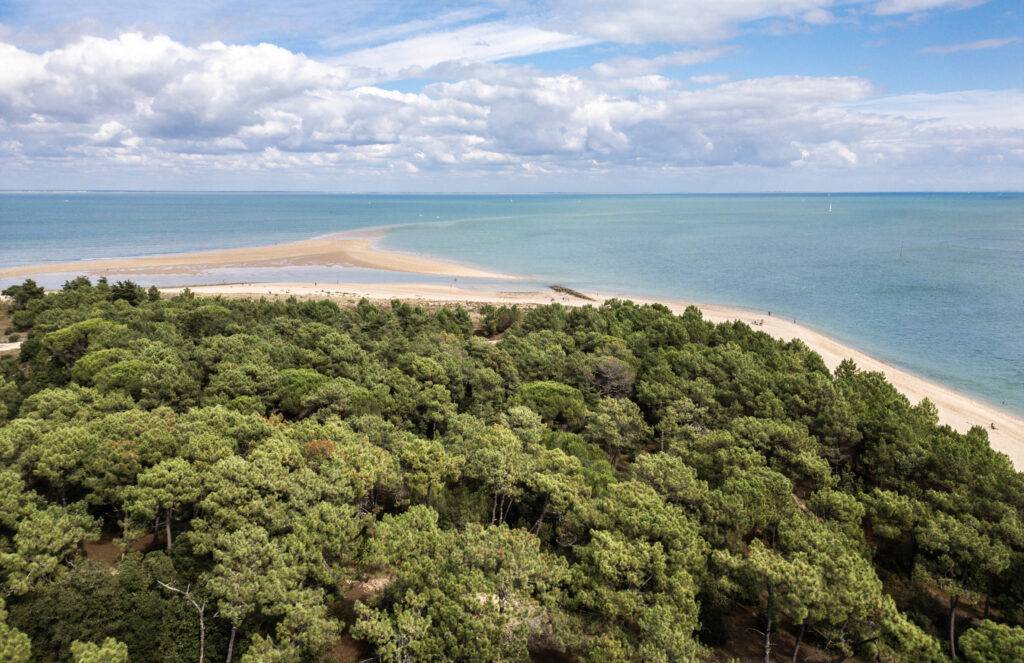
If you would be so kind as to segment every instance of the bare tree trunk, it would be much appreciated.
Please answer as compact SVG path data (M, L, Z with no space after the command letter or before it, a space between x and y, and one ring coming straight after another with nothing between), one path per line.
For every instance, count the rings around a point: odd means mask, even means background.
M236 626L232 623L226 658L226 663L231 663L233 655L233 649L235 641L236 635Z
M949 627L949 641L951 657L953 660L957 659L956 643L955 636L955 626L956 612L958 605L959 597L951 595L950 600Z
M550 498L548 495L545 500L541 513L531 529L531 532L536 535L539 531L549 506Z
M807 621L806 623L806 619L800 626L796 643L792 657L791 663L797 663L799 651L801 647L803 637L804 637Z
M764 636L765 636L764 645L764 663L771 663L771 634L773 623L773 596L772 585L768 584L768 594L766 608L766 620Z
M205 657L205 625L204 616L205 604L198 609L200 629L200 647L198 663L204 663Z
M199 656L198 663L204 663L205 659L205 624L204 615L206 604L205 602L201 604L196 600L191 592L190 584L184 591L157 580L157 584L168 590L179 594L191 604L197 612L199 621L200 631Z
M498 524L504 523L515 501L513 497L502 494L501 503L499 513L499 520Z
M166 546L167 553L171 552L173 545L171 520L173 516L173 509L167 508L165 512L165 524Z

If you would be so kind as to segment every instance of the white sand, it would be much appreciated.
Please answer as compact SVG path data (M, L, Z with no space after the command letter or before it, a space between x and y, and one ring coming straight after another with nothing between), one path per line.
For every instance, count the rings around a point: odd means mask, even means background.
M799 339L820 354L828 367L833 370L843 359L852 358L860 369L880 372L914 404L927 397L937 406L940 422L964 433L975 424L987 429L992 447L1008 455L1016 468L1024 470L1024 420L991 406L881 361L805 326L757 312L738 308L673 300L654 300L626 295L585 293L596 300L592 302L551 291L507 291L464 289L446 285L405 283L390 284L322 283L247 283L190 287L195 294L243 297L268 297L291 296L352 302L364 297L376 300L400 299L425 303L447 303L544 304L558 301L566 305L598 304L611 296L627 298L640 303L659 301L679 314L690 304L700 307L706 320L714 322L737 320L750 324L764 320L762 325L753 327L782 340ZM180 292L178 288L163 290L167 293Z
M484 270L450 261L378 248L376 244L387 230L378 228L275 245L153 256L41 264L0 269L0 278L10 279L50 273L106 274L198 274L213 268L250 268L303 265L355 267L442 276L515 280L519 277ZM780 318L738 308L670 300L660 300L678 313L691 303L697 305L709 321L740 320L749 324L764 321L756 328L784 341L799 338L822 356L828 368L833 369L845 358L852 358L861 369L882 372L892 384L914 403L928 397L938 408L940 422L964 433L975 424L987 429L992 447L1007 454L1017 468L1024 468L1024 420L1013 415L881 361L810 328ZM607 298L608 294L589 293L594 302L551 291L509 291L466 289L446 285L414 283L372 284L253 283L192 287L194 293L233 296L294 296L352 301L364 297L380 300L399 299L439 303L463 302L540 304L557 301L567 305L597 304ZM614 295L649 304L655 300L627 295ZM0 344L0 352L13 352L19 344Z
M11 353L18 350L21 346L22 342L18 341L19 342L5 343L0 343L0 354Z
M271 245L151 256L45 263L0 269L0 278L9 279L56 273L69 273L91 275L114 274L198 274L213 268L253 268L307 265L369 268L400 272L473 278L512 279L516 277L480 269L454 262L407 253L376 248L383 231L373 230Z

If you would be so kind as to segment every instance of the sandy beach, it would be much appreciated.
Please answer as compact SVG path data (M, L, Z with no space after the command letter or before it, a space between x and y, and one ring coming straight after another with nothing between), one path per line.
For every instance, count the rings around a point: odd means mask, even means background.
M0 355L2 355L16 352L21 348L22 341L14 342L0 343Z
M46 263L0 269L0 279L24 278L43 274L66 273L100 275L109 273L138 275L155 274L197 274L213 268L249 268L295 266L330 266L367 268L409 273L470 278L511 279L516 277L439 259L378 248L375 243L385 234L383 230L365 231L319 237L299 241L270 245L150 256Z
M340 283L241 283L235 284L192 286L191 290L198 295L237 297L289 297L334 300L343 303L352 303L364 297L374 300L400 299L428 304L544 304L556 302L571 306L597 304L611 297L627 298L640 303L660 302L679 314L690 304L699 307L706 319L715 323L737 320L750 324L764 322L754 328L784 340L799 339L820 354L828 367L833 370L845 358L853 359L860 369L880 372L914 404L927 397L937 406L940 422L964 433L975 424L987 429L992 447L1008 456L1016 468L1024 470L1024 420L1011 414L879 360L811 328L757 311L678 300L653 299L617 293L583 293L594 301L552 291L473 289L433 284L399 283L386 284ZM169 288L162 291L170 295L179 292L184 288Z
M644 303L660 302L681 313L688 305L698 305L707 320L718 322L740 320L782 340L800 339L822 356L828 368L833 369L844 359L852 358L861 369L880 372L914 404L927 397L938 407L940 421L963 433L976 424L987 429L993 447L1009 456L1017 468L1024 468L1024 419L886 363L804 325L755 311L732 307L679 300L655 300L626 293L584 293L590 300L550 290L483 289L421 283L284 283L280 282L191 286L196 294L236 297L278 297L327 298L348 303L364 297L376 300L398 299L438 304L456 303L539 304L558 302L572 306L596 304L614 296ZM378 248L377 243L388 231L384 228L376 228L273 245L138 257L38 264L0 269L0 278L17 278L56 273L100 274L109 273L140 275L152 274L195 275L213 268L253 268L307 265L368 268L396 272L468 278L514 280L520 278L441 259ZM176 293L182 288L166 288L163 292Z

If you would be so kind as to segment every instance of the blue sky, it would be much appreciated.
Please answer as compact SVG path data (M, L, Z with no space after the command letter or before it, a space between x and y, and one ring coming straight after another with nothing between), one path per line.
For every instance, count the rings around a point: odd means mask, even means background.
M0 0L0 188L314 189L348 191L561 191L938 190L1024 189L1024 3L1006 0L718 0L589 0L475 3L361 2L89 2Z

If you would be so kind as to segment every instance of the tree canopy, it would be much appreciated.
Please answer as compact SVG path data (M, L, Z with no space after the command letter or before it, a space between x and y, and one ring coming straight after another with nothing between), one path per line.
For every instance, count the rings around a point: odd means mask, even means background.
M981 427L962 434L939 424L931 403L912 404L878 375L845 362L833 373L800 341L781 342L739 323L712 325L694 307L677 316L664 307L612 300L595 307L425 307L399 302L342 306L327 301L207 299L79 278L50 293L30 281L5 290L15 326L27 335L19 356L0 360L0 660L19 662L184 661L300 662L378 657L382 661L591 661L814 660L1003 662L1024 658L1024 476L991 447Z

